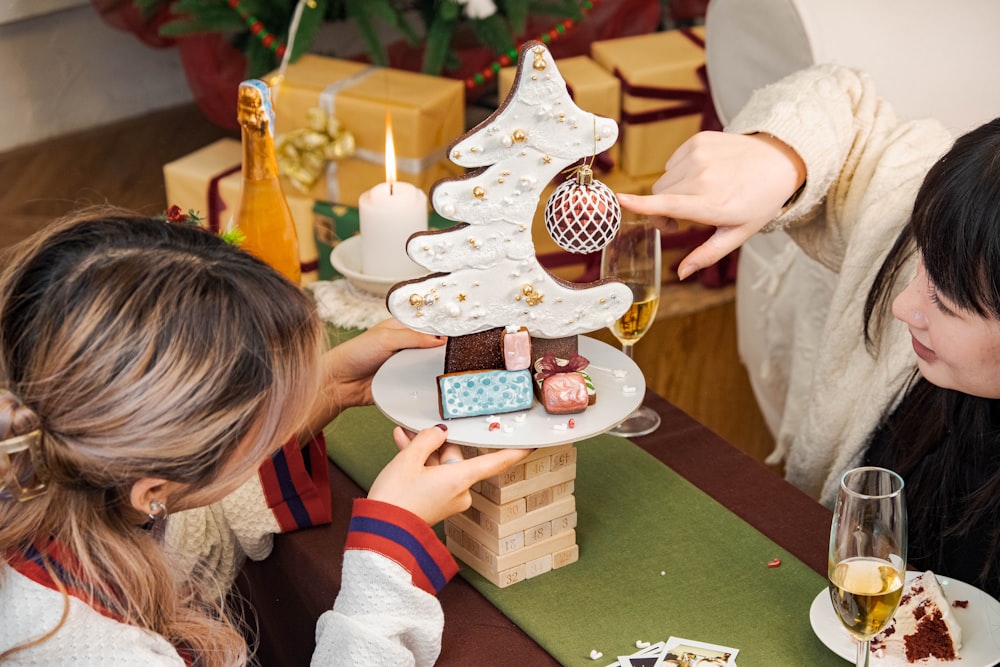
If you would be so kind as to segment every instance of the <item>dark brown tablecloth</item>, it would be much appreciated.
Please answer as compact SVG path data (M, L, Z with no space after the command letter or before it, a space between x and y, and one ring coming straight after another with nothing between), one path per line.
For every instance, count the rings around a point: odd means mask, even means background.
M663 421L658 431L633 441L820 574L826 576L830 512L776 475L772 470L752 459L655 394L647 393L645 403L660 413ZM334 517L332 525L277 537L273 554L265 561L245 565L238 587L254 611L247 617L252 624L256 618L259 661L265 667L290 667L308 665L314 643L314 624L319 615L332 606L340 585L340 566L352 499L363 496L363 490L330 462ZM439 665L501 664L541 666L559 664L464 580L458 577L446 586L440 596L446 619Z

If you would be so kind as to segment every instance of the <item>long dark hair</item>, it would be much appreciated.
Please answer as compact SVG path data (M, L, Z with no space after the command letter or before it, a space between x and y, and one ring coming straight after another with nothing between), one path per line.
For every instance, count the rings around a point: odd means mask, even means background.
M878 273L867 298L865 310L865 337L870 349L877 349L900 273L915 250L920 252L927 274L937 290L962 309L990 319L1000 320L1000 117L959 138L951 149L929 170L917 194L909 222L900 233ZM982 398L938 387L916 374L892 416L887 415L875 436L886 438L880 457L905 478L911 542L934 551L925 556L940 560L949 538L969 535L973 527L1000 512L1000 400ZM1000 551L1000 531L996 524L989 525L988 555L978 576L996 589L1000 576L996 567Z

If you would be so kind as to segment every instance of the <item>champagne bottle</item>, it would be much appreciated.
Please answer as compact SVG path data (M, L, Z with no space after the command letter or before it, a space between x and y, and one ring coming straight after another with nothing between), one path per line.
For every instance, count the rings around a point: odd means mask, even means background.
M242 190L240 206L235 222L245 238L241 246L276 269L292 282L299 284L301 280L300 258L296 228L279 180L273 135L274 117L269 88L263 81L252 79L240 83L237 114L242 133Z

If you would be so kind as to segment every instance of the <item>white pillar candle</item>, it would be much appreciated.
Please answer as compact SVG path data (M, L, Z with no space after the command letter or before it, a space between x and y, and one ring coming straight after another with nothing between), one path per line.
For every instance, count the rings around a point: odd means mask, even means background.
M427 196L423 191L410 183L402 182L391 183L383 182L363 193L359 200L360 233L361 237L361 273L372 276L403 279L423 275L426 271L410 259L406 252L406 240L415 232L428 231Z

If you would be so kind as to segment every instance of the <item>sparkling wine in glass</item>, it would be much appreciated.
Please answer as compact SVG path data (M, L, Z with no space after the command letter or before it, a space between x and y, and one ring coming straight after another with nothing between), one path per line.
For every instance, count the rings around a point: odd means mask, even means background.
M633 301L628 311L611 326L610 330L622 345L622 350L629 358L633 358L633 346L649 329L655 319L661 288L661 250L659 229L648 221L623 222L619 234L602 250L601 277L614 277L628 286L633 293ZM639 436L653 432L660 424L660 416L647 406L641 406L609 433L625 437Z
M902 478L893 471L876 467L862 467L849 470L842 476L831 528L829 559L829 591L834 610L847 631L858 640L856 662L857 667L869 667L870 640L889 623L899 603L905 580L907 541L906 516Z

